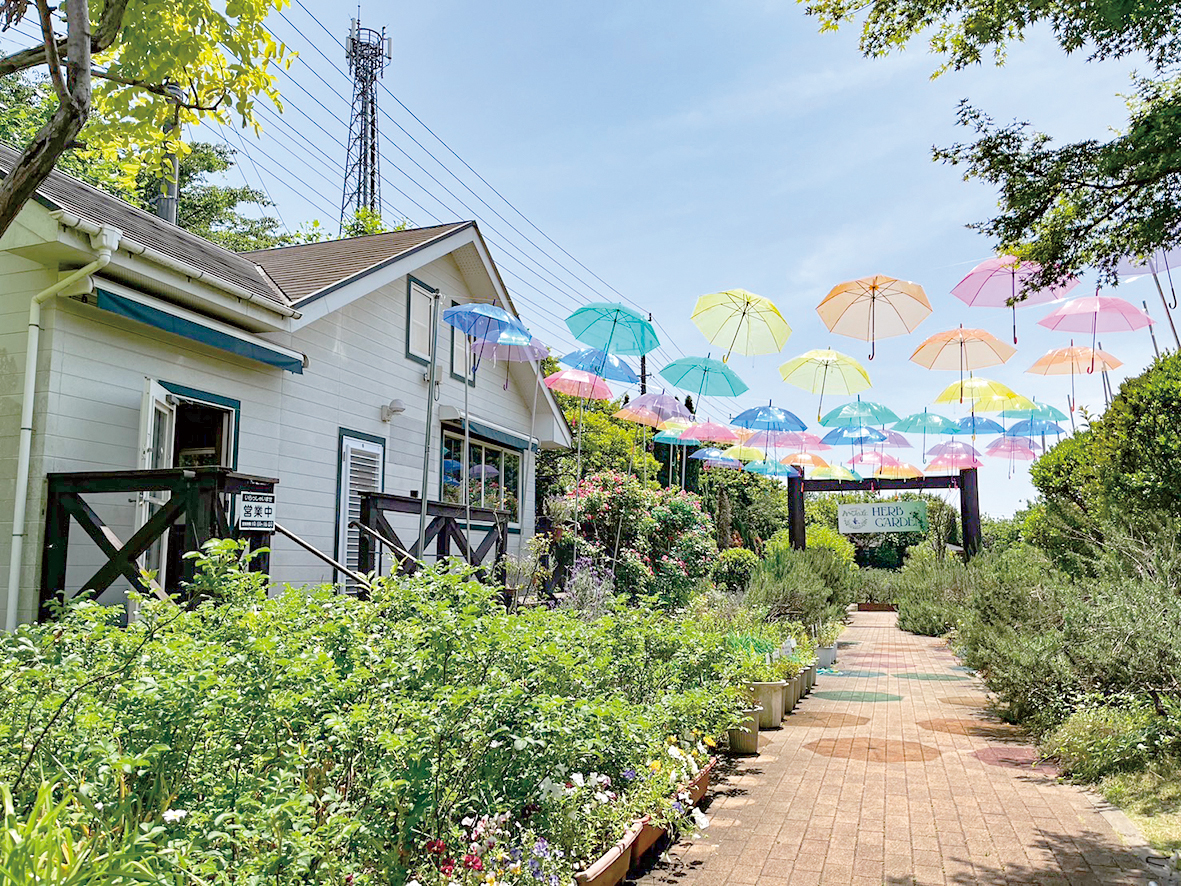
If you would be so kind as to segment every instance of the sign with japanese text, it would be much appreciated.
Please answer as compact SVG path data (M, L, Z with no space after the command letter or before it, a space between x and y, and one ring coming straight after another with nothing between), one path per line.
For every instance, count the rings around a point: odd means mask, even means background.
M274 532L275 520L275 493L243 492L237 495L236 522L239 531Z
M923 501L897 501L893 502L874 502L838 505L838 529L843 534L906 532L927 532L928 526L927 503Z

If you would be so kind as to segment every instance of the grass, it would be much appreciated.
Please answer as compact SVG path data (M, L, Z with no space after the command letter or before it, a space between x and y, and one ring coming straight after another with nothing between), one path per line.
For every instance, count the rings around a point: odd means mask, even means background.
M1122 809L1135 824L1153 847L1165 853L1181 850L1181 759L1167 758L1152 763L1145 770L1108 776L1099 781L1098 788L1107 800Z

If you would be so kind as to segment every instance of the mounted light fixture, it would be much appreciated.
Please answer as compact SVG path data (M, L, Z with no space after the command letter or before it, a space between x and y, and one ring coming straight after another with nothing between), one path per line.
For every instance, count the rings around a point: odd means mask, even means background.
M406 407L403 401L399 399L394 399L388 404L381 406L380 415L381 421L386 422L391 421L394 416L400 415L406 411Z

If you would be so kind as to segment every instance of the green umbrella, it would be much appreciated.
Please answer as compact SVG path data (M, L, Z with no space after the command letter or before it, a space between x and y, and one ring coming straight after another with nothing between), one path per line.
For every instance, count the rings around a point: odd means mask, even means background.
M1035 407L1031 409L1022 409L1006 411L1005 417L1021 419L1038 419L1055 422L1067 420L1068 415L1049 404L1035 402Z
M673 361L659 371L660 375L672 384L687 391L696 392L697 396L719 396L732 397L741 395L749 389L733 370L720 361L705 357L684 357Z
M863 401L859 399L845 404L834 409L821 418L820 424L827 427L859 427L865 425L883 425L899 421L899 417L891 410L881 404L869 401Z
M574 311L566 320L566 324L576 339L580 342L610 354L639 356L650 352L659 346L659 339L651 323L636 311L621 304L604 302L589 304Z
M958 422L939 414L931 413L925 409L920 413L911 414L893 424L893 430L905 433L944 434L959 434L967 432Z

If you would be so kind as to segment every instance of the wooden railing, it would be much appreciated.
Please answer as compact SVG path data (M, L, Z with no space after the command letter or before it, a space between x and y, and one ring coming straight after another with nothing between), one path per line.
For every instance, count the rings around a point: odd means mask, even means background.
M507 511L472 507L470 511L473 538L470 542L465 533L467 510L460 504L428 501L424 551L434 546L434 555L440 559L456 553L473 566L497 566L507 552L509 515ZM388 514L412 515L417 519L423 504L419 498L386 493L362 492L361 497L361 513L359 523L372 531L359 533L359 571L366 574L377 571L380 546L389 546L401 573L410 573L417 569L424 556L418 549L417 531L410 545L400 538L389 521ZM480 534L484 535L477 544L473 539Z
M49 474L40 591L40 618L47 619L51 600L68 599L80 590L93 590L96 598L121 576L142 592L163 595L164 591L154 580L145 580L136 560L183 518L183 551L197 551L209 539L236 536L227 516L227 496L242 492L272 493L278 480L241 474L222 467L202 467L189 469L176 469ZM134 497L151 492L168 492L168 499L124 543L82 496L114 493ZM73 520L105 555L106 562L72 594L66 587L70 527ZM268 533L240 533L258 549L269 546ZM180 581L192 580L192 561L184 559ZM254 567L265 570L269 567L264 554L255 560Z

